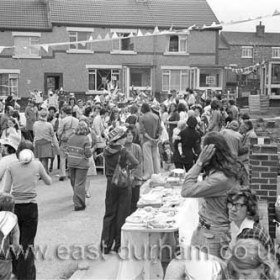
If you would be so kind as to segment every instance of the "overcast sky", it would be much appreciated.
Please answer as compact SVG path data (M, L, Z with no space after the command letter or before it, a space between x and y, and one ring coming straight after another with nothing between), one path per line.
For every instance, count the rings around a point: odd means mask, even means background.
M280 13L280 0L207 0L212 9L217 17L220 21L228 22L232 20L239 20L258 17L259 16L271 15L277 9Z

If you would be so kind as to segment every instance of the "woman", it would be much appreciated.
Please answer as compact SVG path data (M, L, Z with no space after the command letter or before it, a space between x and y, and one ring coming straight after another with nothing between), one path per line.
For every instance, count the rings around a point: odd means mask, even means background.
M173 130L173 129L177 127L177 124L180 119L180 117L177 111L177 107L176 104L172 103L171 102L169 113L169 115L167 119L166 123L168 126L169 141L172 142Z
M188 118L187 108L186 107L183 103L179 103L178 106L178 111L180 119L180 121L182 121L186 122Z
M69 106L70 106L72 111L72 115L73 117L77 117L77 112L79 109L78 105L76 103L76 98L73 96L72 95L69 99Z
M238 167L236 158L231 153L227 143L222 135L217 132L211 132L206 135L204 141L202 150L195 165L188 171L181 193L183 197L193 197L204 198L199 213L199 225L192 237L191 244L195 246L201 246L203 251L206 247L209 253L217 257L221 257L221 249L226 249L230 241L229 234L229 221L227 205L227 192L239 189ZM203 181L198 181L198 177L202 172L206 172Z
M194 116L190 116L187 121L187 127L180 131L180 132L176 141L175 139L174 146L174 155L179 155L178 158L179 160L175 162L175 158L174 161L176 168L185 168L186 172L192 167L201 149L200 147L201 141L201 135L196 129L197 124L197 120ZM181 153L178 148L181 143Z
M160 115L161 119L165 126L166 124L166 122L168 118L168 111L166 105L162 103L160 106L161 110L160 111Z
M132 190L131 199L131 209L130 213L133 213L137 208L137 203L139 199L140 189L140 187L142 183L142 166L143 156L141 147L138 144L134 143L135 133L135 131L133 127L129 127L127 131L127 136L126 140L125 147L138 161L139 163L136 169L131 172L131 186Z
M119 161L122 168L126 168L133 169L137 167L139 163L137 160L124 146L126 142L126 128L122 127L117 127L111 131L108 136L109 140L108 146L104 149L105 165L105 174L107 178L107 185L105 203L105 213L103 221L103 227L101 241L101 249L105 254L109 254L114 242L114 251L118 251L121 244L121 228L125 221L126 217L130 214L131 190L131 186L124 188L118 187L112 184L112 178L116 167Z
M210 120L208 128L208 132L215 131L220 131L222 126L222 116L220 111L219 104L218 100L213 100L211 103L211 113Z
M21 130L19 129L19 125L17 120L15 118L11 117L10 117L7 124L8 126L8 128L4 129L2 133L1 139L5 139L9 137L10 134L14 134L20 138L21 138Z
M78 122L78 126L75 131L75 134L70 137L67 143L68 147L67 149L68 157L68 164L70 176L71 185L74 192L73 197L74 207L74 211L80 211L86 209L85 197L86 199L86 188L85 190L88 168L89 170L89 159L92 155L91 148L91 144L90 140L88 136L89 132L89 128L87 124L84 120Z
M33 127L34 135L35 157L39 159L42 163L47 173L48 171L48 165L49 159L54 158L55 154L56 153L54 152L59 150L58 146L58 142L56 136L55 136L53 127L51 123L47 121L48 111L45 109L41 109L39 112L39 120L35 122Z
M264 279L279 280L280 278L280 273L275 258L269 253L266 250L263 246L258 240L254 239L239 239L235 245L232 250L232 255L228 261L227 266L228 279L251 279L266 280Z
M38 208L36 198L37 194L36 189L39 177L40 177L46 185L51 185L52 181L41 162L34 159L33 150L33 144L29 141L25 141L20 143L17 151L18 161L9 166L6 172L6 179L4 185L4 192L12 194L15 200L15 213L18 218L18 222L20 233L20 243L24 250L18 258L13 262L13 271L17 278L18 279L36 279L36 273L33 251L28 250L29 246L34 246L34 241L37 230L38 220Z

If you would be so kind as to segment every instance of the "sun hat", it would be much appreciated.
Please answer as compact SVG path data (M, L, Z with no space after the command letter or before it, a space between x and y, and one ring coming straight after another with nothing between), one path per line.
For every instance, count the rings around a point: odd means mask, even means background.
M39 113L39 119L42 120L46 120L48 115L48 110L44 108L43 108L39 111L38 115Z
M28 149L23 149L19 154L19 162L21 162L23 164L27 164L31 162L34 158L34 155L32 151Z
M109 143L115 142L116 141L122 138L126 135L127 128L126 127L122 127L120 126L118 127L117 127L113 129L109 132L108 137Z
M158 104L153 104L151 107L152 111L154 111L156 113L160 113L160 105Z
M17 134L13 133L11 133L8 138L2 139L0 139L0 144L5 145L6 145L10 146L16 150L17 150L19 145L21 141L21 139Z

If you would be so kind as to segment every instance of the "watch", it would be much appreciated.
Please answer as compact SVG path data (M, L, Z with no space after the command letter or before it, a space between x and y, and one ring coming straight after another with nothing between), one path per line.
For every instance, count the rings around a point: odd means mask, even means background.
M198 166L203 167L203 163L200 161L198 161L197 164Z

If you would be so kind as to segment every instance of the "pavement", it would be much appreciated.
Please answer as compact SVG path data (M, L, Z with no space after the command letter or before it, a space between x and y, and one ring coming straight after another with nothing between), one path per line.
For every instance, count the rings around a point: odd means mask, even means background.
M104 211L104 203L106 187L106 177L102 175L95 176L91 185L91 198L87 199L87 207L85 211L74 211L72 199L73 192L70 184L70 180L60 182L54 171L53 177L53 185L47 186L40 181L37 190L38 194L39 220L38 229L35 241L36 249L36 257L37 279L69 279L74 272L80 268L92 266L94 253L94 249L99 247Z

